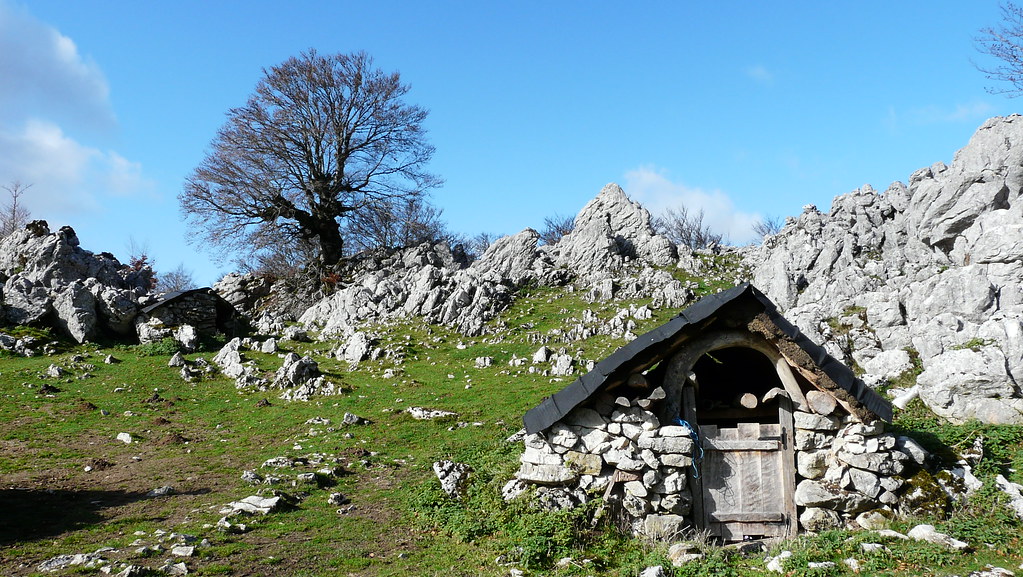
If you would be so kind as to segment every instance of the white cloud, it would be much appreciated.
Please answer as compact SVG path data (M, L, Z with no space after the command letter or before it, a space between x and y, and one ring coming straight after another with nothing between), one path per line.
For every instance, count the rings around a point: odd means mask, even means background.
M153 193L156 186L142 175L142 166L113 151L104 151L92 143L95 137L103 138L116 128L107 82L98 66L80 54L75 42L52 27L36 19L24 9L4 0L0 0L0 114L0 185L17 181L31 186L25 197L25 203L34 217L76 224L109 208L108 203L116 198L141 193Z
M761 65L756 65L746 68L745 72L748 77L760 83L767 84L773 82L774 76L767 68Z
M155 185L141 175L141 166L112 151L105 152L79 143L64 133L59 126L43 120L31 119L18 131L0 130L0 183L18 181L32 186L25 198L25 203L35 218L55 219L63 221L82 218L99 211L105 202L114 197L152 193Z
M704 223L710 227L713 232L723 235L728 242L741 245L757 239L757 235L753 231L753 225L761 219L761 215L742 212L737 209L729 196L720 190L707 191L671 181L664 171L652 166L642 166L624 174L625 189L629 196L641 204L655 215L663 213L666 209L684 206L692 213L702 210L704 214Z
M27 11L4 0L0 0L0 77L0 122L14 122L31 116L47 118L64 126L92 130L106 130L115 125L114 116L109 101L109 88L103 73L96 64L80 54L73 40L30 15Z

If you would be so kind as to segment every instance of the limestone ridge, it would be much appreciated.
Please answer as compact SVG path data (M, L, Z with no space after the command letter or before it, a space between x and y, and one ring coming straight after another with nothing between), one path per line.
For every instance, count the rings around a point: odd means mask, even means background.
M638 203L630 200L619 186L613 183L605 186L597 197L590 201L575 218L573 231L545 250L558 265L580 273L600 273L622 269L631 258L655 265L667 266L678 261L678 250L667 238L656 234L652 227L650 213Z
M748 253L754 281L805 334L827 346L832 355L860 365L867 381L875 384L911 368L911 351L917 353L924 369L918 380L920 398L936 413L957 422L975 418L991 423L1023 423L1023 259L1023 116L988 119L948 166L940 162L911 174L908 186L896 182L880 195L868 186L835 198L828 214L808 205L800 216L789 219L782 231Z
M597 298L612 298L627 293L633 296L654 296L662 306L681 306L692 294L668 273L654 267L697 262L691 256L680 262L677 248L666 238L654 233L649 212L628 198L617 184L608 184L576 217L573 231L553 245L539 245L539 234L531 229L496 240L480 258L468 266L453 257L446 244L423 245L363 263L353 283L310 307L298 320L308 327L319 329L324 336L351 335L359 323L406 316L420 316L433 323L449 325L472 337L484 332L486 323L509 305L514 288L527 284L557 286L572 281L589 290ZM618 277L633 277L632 282L616 283Z
M81 248L75 230L66 226L51 234L46 221L34 221L23 229L15 232L0 241L0 303L0 324L52 324L79 342L94 339L105 332L123 336L135 334L134 321L139 309L139 301L151 285L151 271L147 268L136 270L119 262L109 253L95 254Z

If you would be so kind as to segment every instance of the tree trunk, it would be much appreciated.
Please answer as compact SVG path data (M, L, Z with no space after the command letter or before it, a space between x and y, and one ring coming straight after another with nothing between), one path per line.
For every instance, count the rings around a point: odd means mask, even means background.
M315 232L319 243L321 264L326 269L333 268L341 262L343 258L343 243L338 224L333 218L326 222L320 222Z

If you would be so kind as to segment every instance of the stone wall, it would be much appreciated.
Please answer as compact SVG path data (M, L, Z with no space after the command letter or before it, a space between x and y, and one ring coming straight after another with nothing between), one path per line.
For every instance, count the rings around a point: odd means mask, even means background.
M534 488L536 501L549 508L570 508L599 497L626 517L634 532L657 538L672 537L694 525L689 476L700 469L699 450L687 425L660 422L656 415L666 394L658 387L648 395L632 399L602 394L545 431L524 437L525 448L516 478L505 486L505 498L516 498ZM796 411L793 415L795 428L796 492L800 529L814 531L843 526L864 525L873 517L861 514L880 509L884 517L898 512L900 495L906 485L902 478L922 466L927 453L914 441L885 432L883 420L866 425L841 409L821 402L831 414Z
M135 321L138 337L141 343L156 342L171 336L178 338L175 329L188 326L195 332L202 335L211 335L219 333L233 334L235 320L229 304L210 289L190 291L163 303L138 316Z

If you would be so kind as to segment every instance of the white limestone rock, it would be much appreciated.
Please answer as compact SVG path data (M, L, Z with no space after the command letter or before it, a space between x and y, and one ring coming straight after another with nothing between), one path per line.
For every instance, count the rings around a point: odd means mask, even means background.
M912 528L907 534L909 538L919 541L925 541L957 550L964 550L969 548L969 544L965 542L958 540L946 534L938 532L933 525L921 524Z
M448 460L442 460L433 463L433 469L441 484L442 489L450 498L460 499L467 485L469 474L473 471L471 467L463 463L459 463Z

